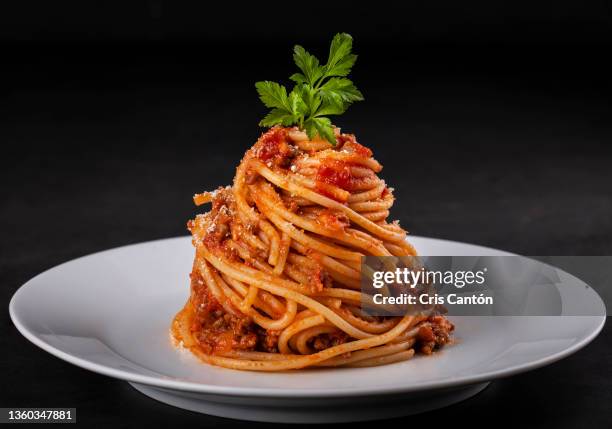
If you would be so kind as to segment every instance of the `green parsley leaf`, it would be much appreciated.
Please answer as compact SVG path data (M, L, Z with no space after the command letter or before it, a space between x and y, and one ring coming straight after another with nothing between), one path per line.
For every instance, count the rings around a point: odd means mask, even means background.
M310 116L312 112L316 112L321 104L321 97L317 95L316 91L310 86L306 84L302 84L304 85L299 85L294 88L294 91L297 91L305 105L306 105L305 116Z
M318 135L328 141L335 146L337 143L334 132L331 122L328 118L322 117L310 118Z
M319 65L319 60L314 56L307 52L303 47L296 45L294 48L294 53L293 58L295 63L300 69L302 71L305 78L305 83L312 85L323 75L324 68Z
M278 83L269 81L256 82L256 88L259 94L259 97L266 107L290 110L288 107L288 100L286 88Z
M307 83L307 80L305 76L301 73L295 73L291 75L289 79L299 84L302 84Z
M296 117L305 116L307 112L308 108L307 104L304 102L298 88L294 88L289 95L288 99L291 113Z
M329 76L345 76L349 73L358 56L350 54L352 47L352 37L345 33L340 33L335 36L331 45L327 64L326 65L326 74Z
M277 108L274 108L260 121L259 126L272 126L280 124L287 126L292 125L295 120L295 116L285 110Z
M351 103L355 101L361 101L364 99L361 93L348 78L332 78L324 84L319 90L323 98L336 96L342 99L344 102Z
M275 82L267 81L256 82L256 88L260 98L266 107L273 109L260 122L260 126L271 126L280 125L287 126L296 125L307 133L311 140L318 136L329 141L332 145L336 144L334 129L328 116L343 114L353 102L364 100L363 95L347 77L358 56L351 53L352 47L352 37L345 33L338 33L333 39L330 47L328 59L326 65L321 65L317 58L298 45L294 47L293 59L301 72L292 74L289 79L296 83L289 93L285 87Z
M342 101L341 97L335 95L329 96L322 96L322 102L321 106L316 113L316 117L320 117L330 115L338 115L343 114L348 106Z

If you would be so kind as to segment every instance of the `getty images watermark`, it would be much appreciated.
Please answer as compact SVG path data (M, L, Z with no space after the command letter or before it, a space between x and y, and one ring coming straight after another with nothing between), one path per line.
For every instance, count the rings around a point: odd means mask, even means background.
M433 310L455 315L545 316L554 315L599 315L606 311L591 306L567 305L573 296L585 296L573 293L579 288L590 288L587 284L579 278L549 263L556 258L565 258L564 262L570 261L574 269L581 268L583 272L591 270L609 270L611 260L600 260L594 264L593 257L528 257L509 255L505 256L438 256L378 257L370 256L362 258L361 273L362 311L371 316L396 316Z

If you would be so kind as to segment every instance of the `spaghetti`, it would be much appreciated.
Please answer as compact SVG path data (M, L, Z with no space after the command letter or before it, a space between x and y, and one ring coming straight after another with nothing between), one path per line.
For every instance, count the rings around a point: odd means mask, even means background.
M194 195L196 205L211 203L212 209L188 222L196 251L191 277L191 294L186 304L173 321L172 334L177 341L205 362L233 369L264 371L278 371L309 367L372 366L408 360L417 352L429 354L449 341L453 325L443 316L435 314L406 315L402 317L371 317L360 311L360 262L363 255L400 256L416 255L416 251L405 239L406 233L397 222L387 223L387 217L394 200L391 189L377 175L383 167L372 157L372 152L357 142L354 136L335 129L337 145L318 139L309 140L306 134L296 128L274 127L267 131L245 155L236 171L233 186Z

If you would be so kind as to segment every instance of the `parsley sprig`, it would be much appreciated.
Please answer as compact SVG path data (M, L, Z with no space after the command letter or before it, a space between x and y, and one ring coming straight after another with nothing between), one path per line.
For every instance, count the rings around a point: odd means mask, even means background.
M263 105L272 109L260 122L260 126L271 126L278 125L289 126L296 125L307 133L309 139L319 136L336 145L336 140L331 121L327 116L343 114L352 102L364 100L363 95L347 77L356 61L357 55L351 53L352 47L352 37L345 33L339 33L332 39L327 63L322 66L317 58L298 45L294 47L293 59L301 72L291 75L290 79L296 83L289 94L285 86L271 81L259 81L255 85Z

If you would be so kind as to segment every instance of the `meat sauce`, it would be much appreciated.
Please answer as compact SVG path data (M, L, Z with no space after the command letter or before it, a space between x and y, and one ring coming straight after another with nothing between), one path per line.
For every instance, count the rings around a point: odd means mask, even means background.
M427 355L432 354L434 351L447 344L451 341L450 334L454 329L454 325L449 320L442 316L436 315L428 318L429 325L428 323L419 328L416 338L415 350Z
M287 138L288 128L274 127L262 135L259 140L254 149L255 156L269 166L273 165L283 167L287 167L291 159L296 153L295 147L289 144Z
M203 284L201 277L192 273L192 284L196 292L194 306L196 310L196 315L191 329L196 339L206 354L215 354L227 352L231 350L248 350L254 348L258 338L250 328L250 322L247 318L228 314Z
M259 327L247 316L242 315L238 312L230 315L215 298L204 284L198 274L192 273L192 286L194 290L196 316L191 327L194 337L205 353L210 354L222 354L232 351L249 351L258 350L270 352L277 352L277 348L279 332L275 331L267 331Z

